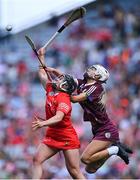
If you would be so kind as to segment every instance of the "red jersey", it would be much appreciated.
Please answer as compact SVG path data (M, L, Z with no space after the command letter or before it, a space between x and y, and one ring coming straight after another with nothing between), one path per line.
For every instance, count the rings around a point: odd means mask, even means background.
M65 114L64 119L55 125L53 125L53 128L63 128L65 127L72 126L71 119L70 120L71 116L71 112L72 108L70 100L70 96L67 94L63 92L60 92L54 93L53 89L51 84L49 84L47 85L46 94L46 104L45 108L46 114L46 119L48 119L56 115L56 112L59 111L63 112Z
M56 115L56 112L59 111L63 112L65 114L63 120L62 120L58 123L55 125L49 126L46 131L46 138L44 141L44 143L57 148L67 149L78 148L80 144L75 130L72 125L71 118L71 114L72 108L70 100L70 95L64 92L60 92L55 93L53 89L52 84L47 84L46 89L46 103L45 107L46 113L46 119L48 119Z

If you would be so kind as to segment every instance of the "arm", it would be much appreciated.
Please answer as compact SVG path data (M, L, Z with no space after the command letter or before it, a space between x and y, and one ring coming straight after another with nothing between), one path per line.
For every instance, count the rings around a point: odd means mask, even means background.
M87 92L83 92L81 93L76 95L72 95L70 98L71 102L76 103L77 102L81 102L87 100ZM75 81L77 84L78 87L80 83L81 85L82 80L80 78L79 80L75 78Z
M98 98L99 98L99 97L101 94L103 90L103 88L101 87L97 87L93 85L94 86L92 86L85 92L79 93L81 94L71 96L71 101L75 103L75 102L79 102L87 100L92 101Z
M51 74L56 75L54 76L59 76L63 74L62 72L57 69L49 67L48 68L45 64L45 54L46 52L44 48L40 48L38 51L38 54L40 59L42 63L41 65L40 61L39 64L39 77L42 84L45 90L46 86L46 84L48 80L51 81L52 81ZM46 73L42 66L42 64L47 68L46 69Z
M43 63L43 66L47 66L45 64L45 52L44 48L40 48L38 51L38 54L40 59L42 63L42 64L39 62L39 71L38 72L40 80L45 90L46 89L46 85L50 79L51 82L51 78L48 72L47 74L46 72L43 68L42 65Z
M37 129L45 126L49 126L54 125L58 123L63 120L64 116L64 113L60 111L57 111L55 116L54 116L51 118L47 120L42 121L42 118L36 117L35 118L36 122L35 120L32 124L32 128L33 130L37 130Z
M75 103L78 102L85 101L87 98L87 93L85 92L83 93L78 94L80 95L72 95L71 98L71 102Z

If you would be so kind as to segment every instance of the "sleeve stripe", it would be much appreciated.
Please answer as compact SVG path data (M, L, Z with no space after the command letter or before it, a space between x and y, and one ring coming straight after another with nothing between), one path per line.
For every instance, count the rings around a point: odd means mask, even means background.
M89 88L88 91L89 91L96 88L97 87L93 86Z
M97 87L93 86L85 93L88 95L88 96L94 92Z
M89 95L93 93L95 91L96 87L92 89L87 92Z
M86 91L89 92L89 93L95 90L96 88L97 87L93 86L91 88Z

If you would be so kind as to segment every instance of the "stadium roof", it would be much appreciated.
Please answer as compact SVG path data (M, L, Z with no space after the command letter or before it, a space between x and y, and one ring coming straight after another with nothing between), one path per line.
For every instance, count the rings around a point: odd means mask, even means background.
M12 33L17 33L21 31L36 25L50 19L53 16L51 15L55 15L58 16L67 12L73 9L84 5L91 2L93 2L96 0L0 0L0 29L3 29L9 24L13 26L13 30Z

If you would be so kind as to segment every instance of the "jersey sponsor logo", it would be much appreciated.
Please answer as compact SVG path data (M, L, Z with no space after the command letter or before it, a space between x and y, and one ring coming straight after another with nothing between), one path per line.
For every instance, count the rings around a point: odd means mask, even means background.
M59 109L63 109L67 111L69 110L69 106L65 103L60 103L58 107Z
M65 143L65 147L66 146L70 144L67 140Z
M111 133L110 132L106 132L105 135L105 137L109 139L111 137Z

